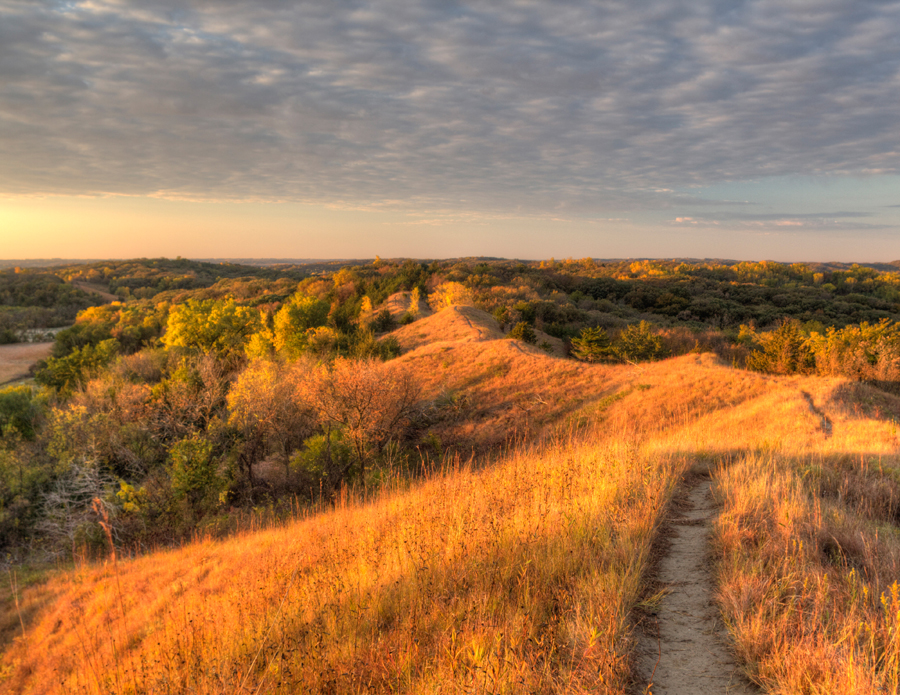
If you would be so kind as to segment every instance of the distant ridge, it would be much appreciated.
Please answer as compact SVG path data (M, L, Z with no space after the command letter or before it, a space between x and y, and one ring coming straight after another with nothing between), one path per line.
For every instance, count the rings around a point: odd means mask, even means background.
M186 259L199 262L221 264L230 264L261 267L308 265L365 265L375 262L374 258L228 258L199 257ZM0 259L0 270L17 267L26 268L45 268L115 261L155 260L160 259L173 260L166 257L141 257L139 258L47 258L25 259ZM732 259L673 257L667 258L636 257L630 258L606 258L592 257L593 261L601 263L616 263L640 261L658 261L679 262L691 264L714 263L728 266L744 262L758 262L763 259L748 261ZM900 260L882 262L819 262L797 261L817 270L825 269L838 270L848 269L854 265L873 268L882 271L895 271L900 269ZM413 258L403 257L385 258L381 260L393 262L409 260L422 263L451 260L489 262L516 261L530 263L549 259L533 259L505 258L489 256L467 256L452 258ZM791 265L790 261L772 261L784 265Z

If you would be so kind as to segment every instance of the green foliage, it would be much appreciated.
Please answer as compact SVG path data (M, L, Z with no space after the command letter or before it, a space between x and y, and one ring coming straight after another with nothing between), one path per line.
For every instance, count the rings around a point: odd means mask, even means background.
M191 299L185 304L177 305L170 311L163 343L170 348L182 348L186 350L216 355L225 358L241 356L249 339L263 327L261 316L257 309L239 305L233 300L206 300L200 301Z
M747 366L750 370L776 374L808 373L812 370L815 364L814 354L797 320L784 320L778 328L765 335L759 337L762 342L762 349L752 351L747 359Z
M537 344L537 338L533 328L530 324L524 321L521 321L514 326L509 332L506 337L510 339L517 339L530 344Z
M614 357L609 336L603 328L597 327L583 329L579 337L572 339L572 353L577 359L592 363L604 361Z
M219 464L213 453L213 444L202 436L197 435L177 441L169 451L169 472L174 499L186 501L192 509L197 510L213 507L218 502L219 494L225 489L225 482L218 473Z
M317 434L307 439L301 448L295 451L290 460L290 470L303 478L307 485L315 491L316 486L320 484L327 490L331 490L343 480L345 472L349 471L354 461L353 450L345 438L340 428L332 428L328 434Z
M81 348L76 348L66 356L61 358L51 357L47 359L35 374L35 379L38 383L52 388L62 394L70 394L76 389L84 386L88 380L97 375L101 369L109 365L118 354L120 349L118 341L114 339L100 341L96 346L88 344Z
M73 321L80 310L103 301L67 283L54 273L35 270L9 269L0 272L0 344L18 342L19 332L23 330L67 325Z
M52 464L46 457L39 455L29 448L21 445L17 446L15 440L7 437L0 448L0 548L7 549L22 547L25 540L33 531L34 524L40 520L41 497L54 479L55 475Z
M298 293L275 314L273 344L278 353L288 359L296 359L307 349L310 331L327 324L330 307L327 302Z
M382 333L390 331L394 329L396 325L394 320L391 314L386 308L377 313L370 325L372 330L377 333Z
M0 389L0 438L9 438L17 435L27 440L33 440L36 434L37 422L42 415L47 406L46 398L29 386L14 386Z
M638 324L628 326L618 337L615 342L614 349L615 354L619 359L629 362L652 361L660 359L667 355L661 338L653 333L651 326L647 321L642 321Z

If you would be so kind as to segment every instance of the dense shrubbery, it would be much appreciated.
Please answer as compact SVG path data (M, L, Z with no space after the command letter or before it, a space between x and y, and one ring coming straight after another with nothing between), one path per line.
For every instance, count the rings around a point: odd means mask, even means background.
M776 330L754 336L759 347L751 353L747 361L747 367L759 371L779 374L814 373L826 376L843 376L858 380L870 382L893 391L900 389L900 323L885 319L875 324L864 323L838 328L830 327L825 330L806 330L796 320L786 320Z

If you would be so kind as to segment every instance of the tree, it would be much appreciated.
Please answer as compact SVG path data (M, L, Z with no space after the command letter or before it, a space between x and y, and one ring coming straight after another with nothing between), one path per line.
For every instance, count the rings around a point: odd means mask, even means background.
M218 462L215 458L213 444L201 435L194 435L176 442L171 448L169 454L169 472L173 493L176 499L185 501L192 511L200 511L215 505L219 498L219 494L224 487L224 482L218 472Z
M628 326L619 336L613 349L617 357L626 362L651 361L660 359L666 355L666 351L659 336L654 334L648 321L642 321L638 324Z
M316 414L309 402L305 382L309 379L311 366L305 362L298 362L288 365L264 361L254 361L239 376L228 394L229 424L238 429L253 449L275 454L284 466L286 477L289 472L290 455L316 430ZM250 478L251 468L253 461L246 461L245 466Z
M297 293L276 313L274 321L274 337L273 342L276 350L285 358L291 360L298 358L307 348L309 339L308 332L313 329L326 325L330 309L329 304L325 301Z
M760 337L762 344L762 350L754 350L747 359L747 367L752 370L777 374L807 373L812 370L814 363L814 355L806 337L803 333L799 322L795 319L786 319L773 331Z
M517 339L530 344L537 344L537 338L533 328L529 323L523 321L516 324L505 337L512 339Z
M326 442L330 440L330 428L339 426L351 441L356 457L356 462L361 470L367 456L372 450L379 454L389 441L399 439L410 425L417 410L420 391L419 385L409 373L389 363L383 363L373 359L351 360L339 358L329 367L322 367L312 384L313 404L326 431ZM351 470L349 465L339 473L341 478Z
M36 424L46 406L45 399L37 397L33 389L28 386L12 386L0 390L0 438L7 436L12 436L14 432L25 439L33 441L36 431Z
M430 305L436 310L459 304L469 305L473 304L473 298L470 290L458 282L445 282L438 286L433 293L429 295L428 300Z
M64 357L49 357L37 371L35 379L39 384L52 387L62 394L70 394L76 389L82 387L104 367L108 365L119 352L119 343L114 339L106 339L95 345L86 345L80 348L76 348Z
M579 337L572 339L572 353L577 359L592 363L604 361L614 356L611 347L611 341L606 331L600 327L583 329Z
M233 299L223 300L200 300L190 299L186 303L174 306L169 315L163 343L170 348L181 348L191 351L213 354L222 358L234 358L242 355L246 344L252 335L262 329L263 323L260 312L254 308L238 305Z

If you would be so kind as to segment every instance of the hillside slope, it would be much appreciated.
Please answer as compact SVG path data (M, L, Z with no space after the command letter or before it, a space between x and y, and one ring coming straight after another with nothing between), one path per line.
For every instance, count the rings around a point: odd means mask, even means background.
M406 351L398 360L421 379L427 396L445 401L433 426L448 444L467 440L473 447L526 439L500 456L447 461L427 479L412 486L398 479L373 496L346 494L335 505L282 527L245 533L224 542L199 542L177 550L65 571L20 596L24 631L4 652L1 691L10 693L497 692L628 692L634 685L634 610L653 610L645 589L651 548L680 479L694 466L712 471L721 508L714 545L721 604L742 664L754 680L774 690L789 688L789 678L806 678L844 693L889 686L900 670L892 613L881 608L898 602L890 586L900 567L898 432L900 401L875 389L837 379L767 376L724 367L711 355L692 355L639 366L588 365L547 355L533 347L505 339L478 310L458 306L422 319L395 332ZM791 605L809 608L800 625Z

